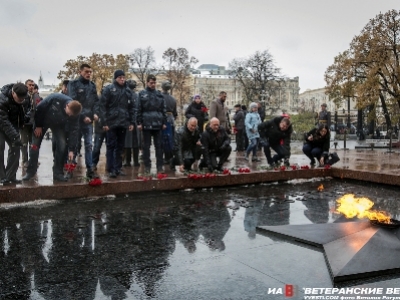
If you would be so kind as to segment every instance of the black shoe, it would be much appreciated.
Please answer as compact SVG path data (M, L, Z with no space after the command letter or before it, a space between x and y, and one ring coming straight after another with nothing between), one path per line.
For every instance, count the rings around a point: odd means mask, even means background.
M157 168L157 173L164 173L164 169L161 167L162 168Z
M131 167L132 166L131 163L126 163L122 166L127 167Z
M222 165L218 165L215 169L221 172L223 171L223 166Z
M315 166L316 164L315 159L314 159L312 160L311 160L310 164L311 166Z
M234 152L238 152L240 150L236 149L235 148Z
M34 177L35 174L28 173L27 172L23 178L22 176L22 181L27 181L31 179L33 177Z
M114 172L110 172L109 175L110 178L116 178L117 176L118 175Z
M63 182L67 182L68 180L68 178L67 178L60 174L61 175L53 175L53 181Z
M22 183L22 180L13 179L9 180L11 179L3 179L2 181L1 179L1 184L2 182L3 186L7 185L20 184Z
M93 170L92 169L88 169L86 173L86 177L91 178L89 179L95 178L95 174Z
M116 175L119 176L126 176L127 174L126 173L122 171L120 171L116 172Z

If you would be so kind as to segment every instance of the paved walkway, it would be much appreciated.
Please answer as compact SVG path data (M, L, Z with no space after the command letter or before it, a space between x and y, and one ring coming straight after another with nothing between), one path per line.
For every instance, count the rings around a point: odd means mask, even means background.
M322 168L317 168L308 172L284 172L280 175L273 171L260 171L260 167L268 165L264 156L260 151L259 156L263 160L259 163L246 162L243 152L232 152L230 160L225 167L229 169L235 167L248 167L252 170L251 174L237 174L240 178L234 176L227 178L218 175L215 180L198 183L188 182L185 174L171 171L168 165L164 167L169 180L175 178L180 180L176 182L170 180L166 183L161 183L147 186L137 178L143 173L143 165L139 167L129 167L123 168L127 175L113 179L107 177L105 170L105 145L101 151L101 159L98 165L98 173L106 187L101 190L87 189L87 181L85 177L84 157L78 157L78 166L74 172L73 178L67 183L53 183L52 176L53 159L50 141L44 141L40 153L40 165L37 175L31 180L15 186L6 186L0 187L0 202L23 201L37 199L56 199L80 197L101 196L106 194L129 193L137 191L182 189L253 183L301 178L306 178L322 176L330 176L338 178L353 179L385 184L400 185L400 149L393 149L391 153L386 149L353 149L360 143L356 141L348 141L349 150L343 149L343 141L338 142L336 151L341 159L330 171ZM301 152L302 142L293 142L290 163L300 166L307 165L310 160ZM21 178L24 174L24 170L20 167L16 178ZM152 172L156 174L154 158ZM71 185L75 188L70 189Z

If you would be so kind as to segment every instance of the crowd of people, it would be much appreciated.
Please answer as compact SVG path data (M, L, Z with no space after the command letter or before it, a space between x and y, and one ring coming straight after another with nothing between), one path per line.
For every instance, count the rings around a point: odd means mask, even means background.
M176 100L170 93L171 85L168 81L162 83L162 92L156 89L157 78L153 75L148 75L146 82L146 87L138 93L135 92L136 84L135 80L126 80L125 73L121 70L115 70L112 83L104 87L99 96L96 86L91 80L92 68L87 64L81 64L80 75L77 79L63 81L61 93L54 93L43 99L39 96L37 86L31 78L24 83L7 84L0 91L0 177L2 185L20 183L16 176L19 165L20 153L22 153L22 166L25 170L24 181L32 179L36 174L39 164L39 153L42 141L49 128L52 132L53 166L53 181L66 181L70 178L64 173L65 163L75 163L82 138L85 158L86 175L89 179L97 177L97 165L100 159L100 150L105 140L106 146L106 173L111 178L126 175L122 167L139 166L139 155L141 150L145 174L150 172L152 165L150 149L154 144L157 173L164 172L164 165L168 164L172 170L184 172L200 168L210 172L223 170L223 166L228 160L232 150L231 143L231 135L235 133L238 156L243 151L243 158L248 161L259 162L258 151L263 150L268 164L272 167L281 161L289 164L290 152L290 141L293 130L289 115L284 114L269 120L265 120L265 111L260 103L252 102L248 111L245 105L235 104L234 126L232 126L226 101L227 93L221 90L217 99L211 102L209 110L203 102L200 95L195 95L185 112L186 122L181 128L176 128L175 121L178 115ZM303 151L310 159L311 165L315 165L315 157L319 164L323 165L329 151L329 125L322 119L327 117L326 111L322 109L320 126L306 133ZM9 147L7 165L4 166L5 142ZM276 153L272 156L271 148Z

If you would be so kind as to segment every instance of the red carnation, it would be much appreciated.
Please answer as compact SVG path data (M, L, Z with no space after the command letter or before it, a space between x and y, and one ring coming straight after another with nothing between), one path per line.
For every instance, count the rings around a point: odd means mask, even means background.
M208 112L208 108L206 107L202 107L201 110L202 112L207 113Z
M94 178L90 180L89 183L90 186L98 186L102 184L102 180L99 178Z
M225 175L230 175L231 174L230 170L226 169L224 169L222 173Z
M324 169L330 169L331 167L331 165L327 164L324 166Z

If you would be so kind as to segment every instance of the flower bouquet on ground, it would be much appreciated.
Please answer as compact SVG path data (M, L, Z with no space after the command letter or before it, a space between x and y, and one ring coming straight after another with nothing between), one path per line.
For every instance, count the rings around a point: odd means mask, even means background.
M102 180L99 178L94 178L90 180L89 183L90 186L97 186L102 185Z

